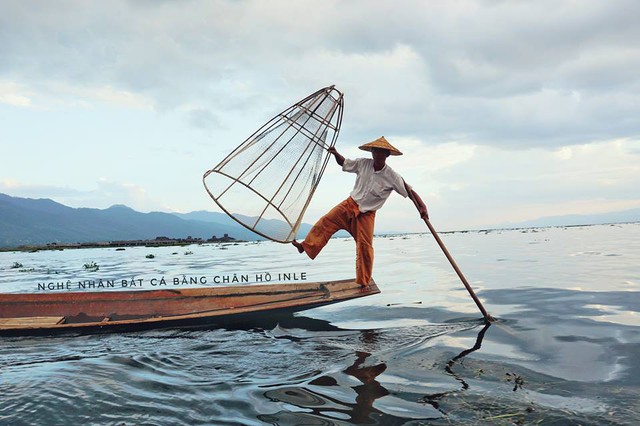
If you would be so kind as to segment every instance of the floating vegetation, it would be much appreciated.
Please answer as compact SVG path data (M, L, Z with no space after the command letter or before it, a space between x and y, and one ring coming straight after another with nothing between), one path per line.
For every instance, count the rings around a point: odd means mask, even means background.
M97 264L93 261L84 264L83 267L85 270L89 271L94 272L99 270L99 265Z
M177 255L178 253L177 252L173 252L172 255Z
M119 247L118 249L117 247L115 251L125 251L126 249L122 247Z
M152 254L149 254L145 256L147 259L153 259L156 257Z
M25 268L22 263L16 262L9 268L14 269L18 269L18 272L23 273L35 273L35 272L44 274L48 275L55 274L59 274L60 272L56 270L54 270L47 268Z
M523 383L524 385L524 380L521 376L514 373L506 373L507 378L505 379L509 382L513 382L514 386L513 390L514 392L518 389L522 389Z
M187 255L191 255L194 253L191 251L187 251L183 254Z

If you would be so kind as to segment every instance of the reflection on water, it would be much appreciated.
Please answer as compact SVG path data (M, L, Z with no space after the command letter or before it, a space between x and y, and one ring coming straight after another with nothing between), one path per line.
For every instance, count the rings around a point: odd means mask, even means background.
M288 386L266 391L264 395L271 401L289 404L305 411L283 410L273 414L259 416L262 421L274 424L321 424L325 425L342 424L341 419L356 424L401 424L409 418L427 420L439 419L448 414L440 409L438 400L449 394L457 393L470 387L462 377L452 371L452 366L466 356L479 349L489 324L486 324L479 332L473 347L464 350L450 360L445 365L444 370L462 384L461 388L455 388L449 391L428 395L414 402L395 399L386 403L382 399L392 393L376 379L388 369L387 364L369 352L355 351L353 363L339 373L355 378L357 383L348 385L356 394L350 393L345 398L344 386L339 374L318 376L303 386ZM365 346L374 347L385 341L388 330L366 330L359 333L359 339ZM435 332L428 336L424 340L433 338L441 334ZM337 393L331 390L342 387ZM422 332L430 332L423 328ZM374 362L366 362L372 358Z
M453 371L453 366L460 360L471 353L481 348L482 341L486 332L491 325L489 322L479 332L474 345L470 348L464 350L447 362L444 370L462 384L460 391L461 390L468 390L469 385L462 376ZM425 402L431 405L436 409L440 408L438 401L448 395L459 392L459 390L452 390L445 392L440 392L424 396L421 400L421 402Z
M339 387L341 383L333 376L324 375L311 380L306 387L285 387L265 392L265 396L273 401L286 403L311 412L281 411L275 414L258 416L265 422L275 424L346 424L339 420L346 420L351 423L360 424L388 424L393 417L374 407L374 402L378 399L386 396L391 393L375 379L387 369L387 365L383 362L365 365L366 360L373 354L356 350L354 363L340 372L356 379L360 384L349 386L355 393L355 401L340 399L339 394L344 394L344 388L332 396L332 387ZM360 337L363 342L370 344L375 343L377 333L374 329L361 332ZM395 421L403 419L395 417Z
M368 366L363 365L365 361L371 354L364 352L355 352L355 362L342 372L359 380L362 384L350 387L356 392L355 403L340 400L330 396L330 388L325 392L317 392L305 387L287 387L265 392L265 396L273 401L288 403L300 408L311 409L311 413L290 412L282 411L272 415L259 416L260 419L268 423L289 423L295 419L295 424L341 424L336 421L341 419L358 424L368 424L377 423L373 415L384 416L383 412L373 407L374 400L390 394L375 378L385 371L387 367L384 363ZM338 380L330 376L321 376L309 382L309 387L332 387L339 386ZM324 420L318 423L319 418Z
M377 238L375 276L382 294L287 316L263 318L256 322L189 330L163 330L124 334L2 339L0 346L0 424L169 424L184 425L411 424L460 425L527 424L636 425L640 419L640 261L640 225L442 234L443 239L490 313L500 321L487 328L468 294L429 235ZM314 263L291 254L290 247L271 243L189 247L190 256L175 248L16 253L0 253L0 291L33 291L34 282L62 277L97 277L81 270L84 263L95 261L104 277L141 277L279 272L306 272L309 282L353 277L353 245L348 239L332 241ZM11 267L16 261L24 265L24 272ZM155 259L144 257L152 251Z

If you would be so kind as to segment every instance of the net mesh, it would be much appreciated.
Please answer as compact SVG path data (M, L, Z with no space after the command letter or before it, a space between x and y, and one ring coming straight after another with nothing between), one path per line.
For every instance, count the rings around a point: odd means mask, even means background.
M333 85L317 91L274 117L246 140L216 166L204 174L203 182L209 195L228 215L247 228L269 239L285 243L294 240L306 209L320 180L329 159L327 149L335 145L341 124L343 107L343 95Z

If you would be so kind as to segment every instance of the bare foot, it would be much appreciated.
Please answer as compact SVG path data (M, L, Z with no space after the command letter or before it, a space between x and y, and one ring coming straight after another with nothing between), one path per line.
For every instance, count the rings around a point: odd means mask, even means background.
M370 291L370 289L369 285L361 285L360 290L361 293L364 293Z
M293 240L292 243L297 249L299 253L303 253L304 249L301 243L300 243L295 240Z

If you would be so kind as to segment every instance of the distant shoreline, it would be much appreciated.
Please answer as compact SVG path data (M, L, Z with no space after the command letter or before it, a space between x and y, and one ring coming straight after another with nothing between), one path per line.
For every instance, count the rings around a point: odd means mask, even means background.
M61 243L55 242L43 244L25 245L10 247L0 247L0 252L8 252L15 251L26 252L49 251L69 249L96 248L113 248L136 247L140 246L149 247L176 246L183 246L195 244L216 243L243 243L248 241L236 239L225 234L226 235L220 238L213 237L208 239L186 237L188 238L177 238L157 237L151 240L127 240L96 242ZM640 221L628 221L626 222L619 222L584 224L552 225L538 226L502 227L478 229L440 231L439 234L490 233L500 231L529 231L554 228L566 228L600 226L626 225L629 224L640 224ZM376 233L374 237L390 237L395 236L427 233L429 231L422 231L418 232L388 232ZM348 238L349 236L340 236L336 235L335 238Z
M137 247L143 246L148 247L177 246L183 246L195 244L245 242L242 240L238 240L225 234L225 236L218 238L214 237L206 240L199 238L188 237L175 239L175 238L160 237L150 240L121 240L115 241L93 242L60 243L56 242L49 243L42 245L25 245L14 247L4 247L0 248L0 252L20 251L23 252L51 251L69 249L98 248L114 248Z

